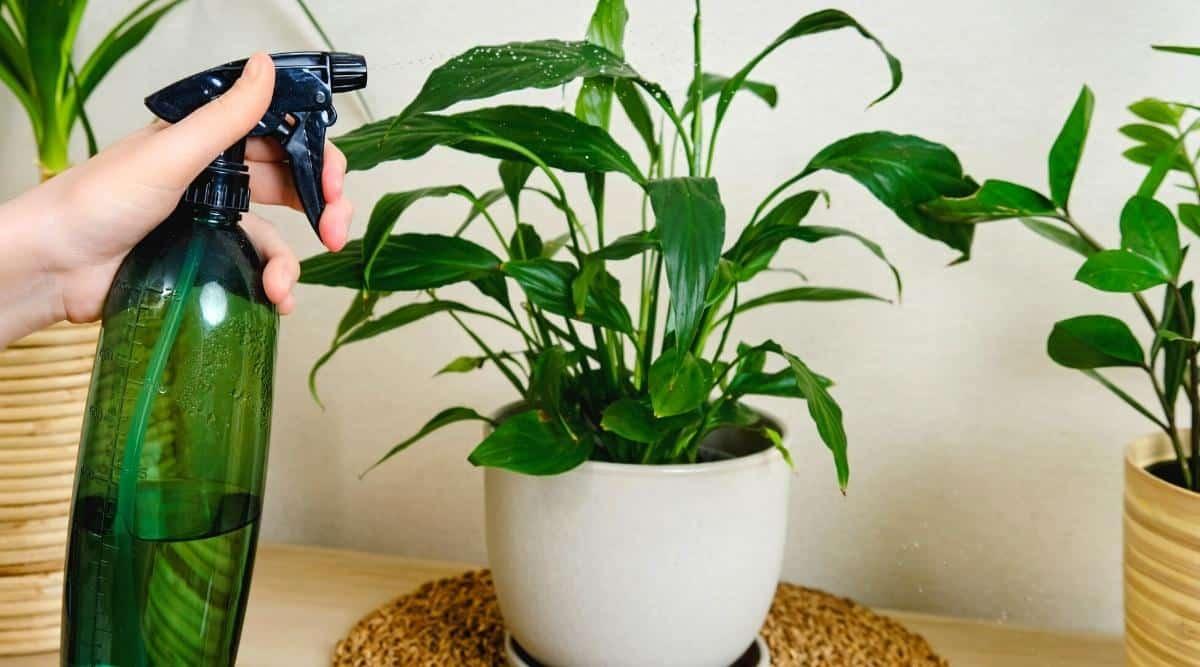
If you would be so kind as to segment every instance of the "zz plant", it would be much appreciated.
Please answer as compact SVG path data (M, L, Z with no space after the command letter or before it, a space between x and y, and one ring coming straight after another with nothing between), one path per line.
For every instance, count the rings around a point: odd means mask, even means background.
M1135 142L1124 154L1127 159L1149 168L1137 191L1127 201L1119 215L1120 247L1108 248L1087 232L1070 210L1069 198L1089 129L1094 101L1092 92L1084 86L1048 155L1049 196L1009 181L987 180L978 191L965 198L943 198L920 206L924 212L947 224L1017 219L1035 233L1078 254L1084 259L1074 278L1100 291L1131 295L1149 331L1148 345L1143 345L1124 321L1106 314L1081 315L1056 322L1047 340L1047 353L1056 363L1078 370L1098 382L1162 430L1172 442L1178 465L1163 477L1190 490L1200 490L1200 429L1200 376L1193 282L1181 278L1181 269L1189 249L1182 244L1179 225L1200 236L1200 180L1197 169L1198 155L1189 148L1189 137L1200 128L1200 106L1151 98L1138 101L1128 107L1137 120L1120 128L1121 133ZM1120 367L1139 369L1149 382L1157 404L1154 411L1125 391L1099 370ZM1164 202L1163 185L1173 180L1188 200L1178 204L1174 213ZM1176 413L1180 396L1185 397L1192 429L1186 440ZM1160 50L1200 56L1200 47L1155 46Z
M740 231L732 233L712 169L721 128L733 103L752 94L773 107L778 96L775 86L749 78L758 64L790 41L847 28L882 52L891 82L876 103L890 96L902 82L901 64L872 33L842 11L828 9L803 16L731 76L702 70L700 2L694 16L694 76L681 105L622 58L627 12L622 0L599 0L584 41L547 40L474 47L433 70L414 100L397 115L362 126L336 140L353 170L369 169L385 161L419 159L437 145L498 160L499 187L479 193L457 184L388 193L375 204L364 235L341 251L307 259L301 281L356 290L327 353L318 360L309 379L315 396L316 371L341 347L391 331L437 313L445 313L479 346L480 355L452 360L441 372L469 372L488 365L504 375L521 398L525 410L501 421L470 455L470 462L533 474L560 474L589 459L646 464L697 462L705 435L726 425L758 430L779 445L779 436L742 400L761 394L804 400L822 441L833 453L838 482L844 489L849 476L842 411L829 392L830 380L812 370L800 356L771 341L730 343L737 316L755 308L804 302L881 298L861 290L805 285L763 294L748 295L747 284L769 269L780 246L790 240L811 244L837 238L854 240L887 264L880 246L848 229L809 223L822 192L797 185L822 170L845 174L866 188L909 227L968 256L974 227L942 222L919 206L941 197L963 197L977 189L948 148L915 136L876 131L847 137L820 150L797 174L767 192L753 213L736 217ZM559 87L578 79L582 84L572 113L538 106L503 105L447 114L450 106L521 89ZM444 233L397 232L401 217L422 198L462 197L470 206L465 221ZM615 238L606 227L606 181L611 177L628 179L642 190L641 229ZM382 461L449 423L490 419L468 407L452 407L431 418L416 434L391 448ZM607 132L616 106L639 136L648 156L641 165ZM501 350L467 324L472 317L499 321L521 342L518 350ZM525 216L522 198L532 196L546 199L561 218L551 236L544 221L536 229ZM640 288L628 305L609 264L640 259ZM471 283L492 305L486 309L441 297L437 289L460 283ZM590 225L567 193L565 174L582 174L590 202ZM419 299L376 315L379 300L398 291ZM493 236L497 253L465 236L477 228ZM492 205L507 198L513 224L502 224Z

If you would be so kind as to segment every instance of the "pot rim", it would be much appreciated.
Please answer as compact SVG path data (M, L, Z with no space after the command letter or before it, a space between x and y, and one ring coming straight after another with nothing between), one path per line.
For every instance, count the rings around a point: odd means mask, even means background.
M722 460L692 463L664 464L646 464L588 460L564 474L584 472L621 475L686 477L691 476L728 474L752 467L758 467L768 463L764 460L776 456L779 462L784 462L782 455L775 446L770 446L752 454ZM750 406L758 414L768 421L779 427L783 445L790 450L792 443L791 430L784 427L784 423L770 412L760 409L756 406ZM508 415L510 411L521 406L523 402L513 401L492 412L492 418L497 421ZM489 472L503 469L488 467L484 470ZM491 427L485 424L484 433L490 432Z
M1163 492L1174 494L1181 499L1192 501L1200 497L1200 493L1172 484L1150 473L1147 469L1150 465L1175 459L1174 451L1166 435L1161 433L1152 433L1133 440L1125 449L1125 460L1127 469L1137 474ZM1186 434L1190 430L1184 429L1180 434Z

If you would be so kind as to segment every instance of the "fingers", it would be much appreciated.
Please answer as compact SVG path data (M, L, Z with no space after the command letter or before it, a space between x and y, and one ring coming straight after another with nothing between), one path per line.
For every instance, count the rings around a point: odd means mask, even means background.
M346 156L335 145L326 141L324 155L324 167L321 179L326 201L334 201L342 197L347 166Z
M332 251L336 252L341 250L346 245L353 212L353 206L347 198L340 198L336 201L327 204L319 224L319 235L324 245Z
M334 251L341 250L347 240L354 207L344 197L344 184L347 162L343 153L330 142L326 142L324 166L321 180L326 206L318 225L318 233L325 246ZM292 174L288 165L270 160L272 156L281 155L282 151L277 154L269 147L276 142L267 141L248 144L247 157L253 160L248 164L251 176L251 196L256 203L284 205L300 211L304 209L295 190ZM252 153L248 146L256 146Z
M245 213L241 224L264 262L263 285L268 299L277 306L280 313L286 315L292 312L295 306L295 299L292 291L300 275L300 267L298 259L273 225L260 217L251 213Z
M266 112L272 96L275 76L273 63L267 55L258 53L248 60L238 81L223 95L202 107L181 121L154 134L148 140L153 144L145 153L154 164L144 166L154 171L167 187L183 187L221 152L249 133Z
M302 210L302 205L296 192L289 165L284 164L265 162L248 162L251 181L251 197L255 203L275 205L283 205L298 210Z

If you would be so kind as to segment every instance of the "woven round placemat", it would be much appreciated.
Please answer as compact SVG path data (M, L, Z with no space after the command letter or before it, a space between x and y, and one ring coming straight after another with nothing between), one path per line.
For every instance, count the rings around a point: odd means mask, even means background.
M424 584L411 594L401 596L365 615L335 647L333 667L390 667L400 665L490 667L504 666L503 624L489 571L481 570ZM851 600L791 584L781 582L761 634L769 646L773 667L946 667L949 663L937 656L925 640L896 621L873 612Z

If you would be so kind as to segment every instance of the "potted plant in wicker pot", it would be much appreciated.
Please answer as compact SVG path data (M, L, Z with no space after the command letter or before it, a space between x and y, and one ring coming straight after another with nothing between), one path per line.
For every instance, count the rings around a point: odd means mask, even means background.
M1047 340L1047 353L1058 364L1082 371L1157 426L1157 434L1133 441L1125 452L1124 543L1125 648L1130 665L1194 665L1200 650L1200 639L1194 629L1200 622L1200 433L1200 364L1193 282L1181 276L1188 250L1183 235L1200 235L1200 184L1190 136L1200 127L1199 107L1190 103L1145 98L1128 107L1136 119L1119 130L1134 143L1123 156L1149 168L1137 191L1130 196L1117 217L1121 246L1109 249L1087 232L1070 210L1069 197L1089 129L1094 95L1084 86L1049 153L1049 196L1013 182L990 180L968 198L943 198L920 207L941 222L970 224L1016 218L1033 232L1083 257L1075 279L1103 292L1128 294L1135 300L1146 335L1142 343L1124 321L1104 314L1082 314L1056 323ZM1149 406L1117 386L1109 369L1125 368L1144 377L1155 401ZM1200 48L1157 46L1161 50L1200 56Z
M832 453L839 485L849 480L846 432L828 380L796 354L769 340L739 341L734 322L752 308L880 297L861 290L803 284L766 294L751 288L785 242L853 241L895 273L878 245L850 230L822 224L825 193L803 187L805 178L822 170L844 174L864 186L901 222L967 256L973 228L937 222L916 204L977 189L947 148L912 135L870 131L828 145L778 187L767 187L755 211L726 211L711 173L720 131L730 108L756 97L774 107L776 87L750 78L757 64L791 41L845 28L881 51L891 80L883 100L901 84L901 65L866 28L841 11L823 10L800 18L742 68L724 76L702 69L700 3L693 19L695 77L680 104L622 59L627 12L622 0L600 0L583 41L544 40L473 48L434 69L415 99L397 115L360 127L337 140L352 169L368 169L388 160L420 158L437 145L498 161L498 187L479 194L458 183L389 193L374 206L364 236L340 252L306 259L301 281L356 291L313 375L340 348L443 313L479 346L480 354L453 360L443 372L499 371L511 383L517 402L492 416L468 407L450 407L386 453L385 460L436 429L467 420L486 422L485 436L468 458L486 469L487 545L502 612L511 635L537 660L550 664L730 664L749 647L766 615L780 571L786 528L789 441L821 441ZM573 113L543 107L509 105L446 113L455 104L521 89L561 87L582 80ZM469 204L465 223L442 232L408 231L405 213L421 199L458 196ZM641 193L642 218L617 234L605 217L606 187L614 178L633 182ZM608 134L611 112L618 108L632 125L647 154L640 163ZM798 399L804 407L782 422L763 415L746 402L763 395ZM485 340L468 321L488 318L510 331L505 340ZM532 197L549 202L554 218L534 223L521 203ZM563 181L581 176L591 205L586 217ZM445 298L440 289L463 284L480 293L471 304ZM637 287L625 290L610 270L636 275ZM381 300L401 295L409 301L383 310Z
M67 519L79 434L99 325L60 323L0 349L0 588L5 600L0 609L5 631L0 632L0 655L57 649L63 561L66 548ZM114 25L86 58L75 61L74 48L79 25L87 5L86 0L0 0L0 82L11 92L28 117L37 148L36 166L43 181L70 167L70 141L74 128L83 126L91 154L97 149L83 105L119 60L140 43L181 0L152 0L141 3Z

